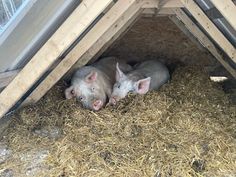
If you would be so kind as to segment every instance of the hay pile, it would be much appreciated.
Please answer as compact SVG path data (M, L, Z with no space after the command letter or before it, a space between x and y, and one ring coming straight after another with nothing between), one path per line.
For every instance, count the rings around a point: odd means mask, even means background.
M109 107L98 112L94 112L83 109L73 100L64 100L63 93L64 87L60 84L56 86L36 105L22 109L13 116L14 120L7 131L2 141L7 144L12 152L11 156L4 163L0 164L0 173L11 174L15 176L112 176L127 176L131 177L146 176L165 177L172 176L177 177L194 176L223 177L236 176L236 111L235 106L230 105L227 96L220 88L209 80L207 75L201 68L181 67L174 72L171 82L163 87L157 92L152 92L143 96L130 96L115 107Z

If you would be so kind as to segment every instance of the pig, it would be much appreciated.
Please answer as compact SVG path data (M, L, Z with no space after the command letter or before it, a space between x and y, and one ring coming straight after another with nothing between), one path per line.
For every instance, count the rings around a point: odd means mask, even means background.
M121 99L125 97L130 92L132 92L136 94L146 94L148 91L153 90L157 90L164 84L169 81L170 76L169 72L166 66L160 62L156 60L148 60L134 66L134 70L125 74L119 66L117 62L116 69L116 83L114 84L112 93L108 104L114 105Z
M96 111L100 110L107 102L111 95L112 89L115 82L116 68L116 63L120 60L115 57L106 57L93 64L89 66L85 66L78 69L74 74L72 78L70 87L65 90L65 97L68 99L75 97L79 100L85 108ZM120 66L124 72L128 72L132 70L132 67L124 62L125 61L120 61Z

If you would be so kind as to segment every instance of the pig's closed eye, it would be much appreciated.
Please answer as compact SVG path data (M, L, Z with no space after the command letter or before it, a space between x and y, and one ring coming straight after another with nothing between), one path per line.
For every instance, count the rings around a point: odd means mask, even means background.
M116 87L120 89L120 84L115 84L115 88Z

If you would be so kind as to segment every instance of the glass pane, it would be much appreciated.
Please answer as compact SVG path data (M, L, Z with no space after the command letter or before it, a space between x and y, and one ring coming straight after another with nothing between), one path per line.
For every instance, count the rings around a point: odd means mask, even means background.
M22 7L25 6L28 0L0 0L0 34L6 29L10 22L14 20L14 19L17 15L19 11L23 9Z

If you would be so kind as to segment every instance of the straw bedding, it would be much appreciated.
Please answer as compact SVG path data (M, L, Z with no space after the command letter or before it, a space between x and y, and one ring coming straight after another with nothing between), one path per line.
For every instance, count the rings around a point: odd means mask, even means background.
M231 177L236 176L236 111L235 106L231 105L226 95L219 86L209 80L207 74L199 67L178 67L173 74L171 82L162 87L159 91L153 91L143 96L137 95L130 95L114 107L108 107L98 112L94 112L84 109L74 100L65 100L63 95L64 85L59 83L36 105L24 108L13 115L13 121L5 132L1 142L9 153L7 157L0 165L0 175L17 176L112 176L123 176L136 177L140 176L167 177L204 176Z

